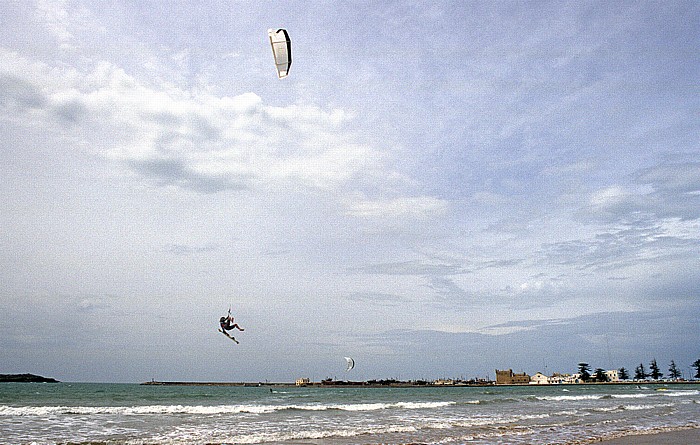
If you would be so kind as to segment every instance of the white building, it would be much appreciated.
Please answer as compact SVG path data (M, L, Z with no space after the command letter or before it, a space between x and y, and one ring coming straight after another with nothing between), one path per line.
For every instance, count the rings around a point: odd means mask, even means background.
M538 371L535 375L531 376L529 384L534 385L544 385L549 384L549 382L548 377L543 374L539 372Z
M571 375L567 374L554 373L552 376L548 377L548 382L551 384L564 384L571 383Z
M574 384L584 383L582 379L581 380L581 375L580 373L576 373L570 376L569 375L568 381L565 383Z
M433 382L434 385L443 386L451 386L455 384L454 380L450 379L438 379Z
M607 370L609 371L605 371L605 374L608 382L620 382L618 370Z

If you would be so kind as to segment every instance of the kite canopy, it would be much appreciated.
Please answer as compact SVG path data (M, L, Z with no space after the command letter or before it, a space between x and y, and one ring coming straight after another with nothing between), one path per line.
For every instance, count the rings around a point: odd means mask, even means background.
M288 75L292 60L291 57L291 42L288 34L285 29L268 29L268 34L272 49L278 76L281 79Z
M347 367L346 372L351 370L354 368L355 364L354 360L352 358L348 357L344 357L347 363Z

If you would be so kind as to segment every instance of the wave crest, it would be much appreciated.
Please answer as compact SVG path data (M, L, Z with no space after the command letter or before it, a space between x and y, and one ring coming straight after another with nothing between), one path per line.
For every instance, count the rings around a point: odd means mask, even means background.
M0 416L37 416L60 415L152 415L175 414L202 414L206 415L247 413L252 414L267 414L285 410L318 411L336 410L345 411L371 411L387 409L402 409L413 410L438 408L455 404L457 402L396 402L392 403L336 404L314 404L300 405L296 404L284 405L216 405L212 406L198 405L156 405L134 406L107 406L101 407L79 406L28 406L24 407L0 406Z

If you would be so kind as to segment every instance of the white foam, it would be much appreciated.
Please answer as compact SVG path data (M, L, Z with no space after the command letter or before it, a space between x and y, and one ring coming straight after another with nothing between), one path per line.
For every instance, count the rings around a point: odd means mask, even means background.
M348 404L268 405L215 405L211 406L201 405L188 406L184 405L162 405L89 407L85 406L32 406L22 407L0 406L0 416L22 416L43 417L53 415L85 415L102 414L127 415L195 414L206 415L245 413L254 414L265 414L288 410L317 411L335 410L348 411L372 411L388 409L406 409L411 410L436 408L453 405L457 402L411 402Z
M673 390L671 391L663 392L663 395L669 397L673 397L690 396L699 395L700 391L696 390Z
M648 410L655 409L663 407L671 407L675 405L671 404L663 404L651 405L646 404L642 405L625 405L623 408L626 410L634 411L641 410Z
M545 396L535 397L539 400L556 401L570 401L593 400L598 400L602 399L608 396L602 395L564 395L560 396Z
M445 401L443 402L401 402L394 404L396 407L407 409L427 409L443 407L457 404L455 402Z
M655 395L651 394L614 394L613 393L612 398L624 399L645 398L652 397Z
M25 416L40 417L56 415L92 415L96 414L113 415L127 415L198 414L211 415L216 414L255 413L259 414L273 412L280 409L280 407L259 405L227 405L207 406L197 405L193 406L175 405L146 405L144 406L130 406L126 407L112 406L99 407L77 406L34 406L22 407L0 406L0 416Z
M226 442L230 441L239 444L276 443L288 441L311 440L320 440L331 437L340 437L349 438L364 435L395 433L412 433L417 431L417 427L407 426L392 425L394 426L372 427L350 427L326 429L300 430L289 432L270 432L260 431L255 433L245 434L238 434L228 440L217 437L216 442ZM179 442L185 439L189 442L194 442L201 441L193 435L186 437L180 431L167 436L155 437L155 442L172 441Z

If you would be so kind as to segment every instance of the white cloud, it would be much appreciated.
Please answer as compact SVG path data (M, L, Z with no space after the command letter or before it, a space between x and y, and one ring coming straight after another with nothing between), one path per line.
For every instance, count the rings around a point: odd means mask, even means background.
M42 107L45 103L45 98L37 88L29 82L16 76L4 74L0 74L0 103L10 111L19 112L24 112L29 109Z
M233 97L218 97L208 94L174 89L158 90L144 85L120 68L103 61L90 73L65 72L26 60L14 54L4 53L9 59L4 65L2 102L17 109L39 108L44 112L44 125L53 125L79 138L101 155L120 161L141 177L158 185L175 186L205 193L253 187L258 184L291 181L306 187L334 188L358 177L371 177L373 171L382 169L383 156L371 147L356 141L344 127L351 117L340 109L325 110L315 106L291 105L283 108L265 105L260 97L250 92ZM388 204L389 210L399 215L416 215L441 208L439 201L426 198L396 199ZM376 203L371 211L378 213L382 205ZM56 83L57 75L63 82Z
M700 219L700 164L695 162L672 164L659 164L636 172L634 182L628 185L617 184L594 191L590 198L590 209L594 216L615 221L623 221L632 218L639 218L641 214L657 220L678 218L688 220Z
M504 195L487 191L483 191L475 193L472 197L475 203L482 205L491 206L500 206L505 205L511 202L511 199Z
M408 261L404 262L392 263L370 264L362 267L352 268L351 271L359 272L368 274L391 275L408 275L431 276L439 276L456 275L468 273L469 272L460 265L456 264L430 263L419 261Z
M591 197L591 203L594 208L600 209L604 209L616 206L628 199L631 194L623 188L619 186L611 186L594 192Z
M676 191L682 193L696 193L700 191L700 162L687 162L689 163L663 164L642 170L637 177L640 183L653 185L656 189L666 191Z
M681 240L693 240L700 241L700 220L685 220L678 218L668 218L659 222L659 233L653 236L656 238L675 238Z
M348 202L347 206L348 208L347 213L352 216L364 218L405 218L407 217L421 220L443 216L448 211L448 202L441 199L428 196L418 196L416 197L401 197L392 199L372 200L364 199Z
M42 22L46 29L57 38L62 45L68 45L73 39L73 35L70 29L70 17L66 0L37 0L35 15L40 22Z

